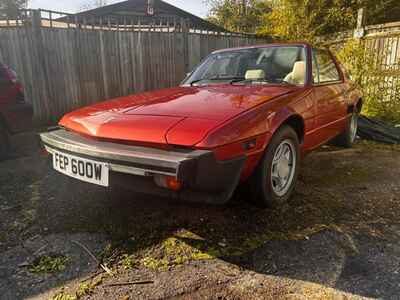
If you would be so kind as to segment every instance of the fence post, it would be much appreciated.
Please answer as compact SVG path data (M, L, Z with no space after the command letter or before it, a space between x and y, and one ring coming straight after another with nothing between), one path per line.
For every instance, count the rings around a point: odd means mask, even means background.
M189 20L186 20L182 19L181 25L183 41L183 49L184 53L183 54L185 75L189 72L189 33L190 27L188 21Z
M365 34L364 22L365 20L365 10L364 8L360 8L358 11L357 24L357 26L354 32L354 38L359 39L363 38Z
M32 49L34 60L32 69L33 69L34 76L32 82L33 90L37 90L36 91L32 100L35 121L42 123L51 121L52 113L50 99L50 90L49 86L50 82L50 77L47 73L46 60L46 54L42 34L42 23L41 10L32 10Z

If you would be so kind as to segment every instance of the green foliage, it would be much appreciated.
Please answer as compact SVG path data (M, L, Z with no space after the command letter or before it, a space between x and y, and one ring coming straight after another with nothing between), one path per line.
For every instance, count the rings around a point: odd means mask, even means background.
M84 282L80 283L80 284L77 291L76 292L76 298L79 299L87 295L89 295L93 292L95 288L103 283L103 277L101 276L99 276L97 277L89 283L90 282Z
M35 273L55 273L60 272L64 270L68 261L68 258L64 256L58 255L53 255L49 256L43 256L39 258L33 263L29 269L30 272Z
M52 300L77 300L77 297L69 295L70 294L65 294L63 291L55 295L50 299Z
M259 33L274 35L289 40L306 40L313 41L315 37L347 30L352 30L356 27L358 11L361 8L365 8L366 20L368 24L387 21L397 19L399 15L391 12L400 12L400 1L388 0L383 0L379 1L373 0L274 0L276 1L267 1L273 10L264 13L261 26L259 26Z
M254 0L207 0L207 2L211 8L208 20L213 23L226 29L231 31L255 33L262 25L262 20L263 16L266 12L270 11L270 7L268 1Z
M372 50L365 46L365 41L349 40L337 53L338 57L348 71L352 79L361 89L363 93L364 113L369 116L383 119L387 121L398 122L400 119L400 82L383 69L384 61L388 53L383 53L377 54Z
M396 0L360 0L360 7L364 7L367 8L366 13L366 24L370 25L375 24L379 24L389 22L399 21L400 11L400 1Z
M262 33L276 35L288 40L307 40L311 41L317 36L323 35L354 28L356 24L358 10L360 6L358 1L348 0L278 0L274 2L272 12L264 14L264 25L260 31Z
M134 268L136 264L136 260L135 260L134 256L126 254L125 253L122 257L121 262L122 265L125 270L130 270Z
M141 261L145 267L154 270L164 270L174 266L179 266L193 260L209 260L222 255L221 252L215 248L210 246L203 238L189 231L183 230L175 234L175 236L165 239L162 243L161 247L155 253L149 252Z
M212 22L231 31L238 31L277 36L287 40L306 40L313 41L316 36L324 35L346 30L351 30L355 28L357 21L358 10L365 7L365 19L368 24L373 24L382 23L395 20L399 18L400 10L400 1L396 0L279 0L206 0L210 7L210 15L208 19Z
M365 42L356 40L351 40L346 42L342 48L337 52L337 57L343 64L354 82L355 82L364 89L369 85L369 81L367 85L365 78L368 75L369 76L373 75L374 76L379 74L376 64L376 58L372 53L368 53L365 46Z

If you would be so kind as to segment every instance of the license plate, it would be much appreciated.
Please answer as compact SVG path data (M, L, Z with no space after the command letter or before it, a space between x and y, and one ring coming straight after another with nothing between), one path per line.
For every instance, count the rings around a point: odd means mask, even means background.
M82 158L76 156L54 151L53 154L53 165L54 169L70 177L72 177L82 181L106 187L110 186L109 185L109 164Z

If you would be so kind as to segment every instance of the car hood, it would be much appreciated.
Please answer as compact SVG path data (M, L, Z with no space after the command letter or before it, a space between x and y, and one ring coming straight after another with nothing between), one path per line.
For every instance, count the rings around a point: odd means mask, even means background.
M243 112L271 99L296 91L298 87L289 85L285 86L225 85L203 87L180 87L138 94L119 98L84 108L68 114L60 121L60 125L73 131L94 137L136 142L142 142L191 146L201 141L212 129Z

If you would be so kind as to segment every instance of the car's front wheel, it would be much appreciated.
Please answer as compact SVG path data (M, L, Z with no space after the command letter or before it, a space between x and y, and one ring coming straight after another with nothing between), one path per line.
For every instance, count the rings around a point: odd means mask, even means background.
M0 125L0 160L2 160L6 158L9 154L10 146L8 133L5 128Z
M263 158L254 175L250 180L251 195L253 202L259 206L266 207L275 207L284 203L290 198L296 185L300 163L300 152L299 139L297 134L292 127L285 125L278 130L272 138L268 146Z

